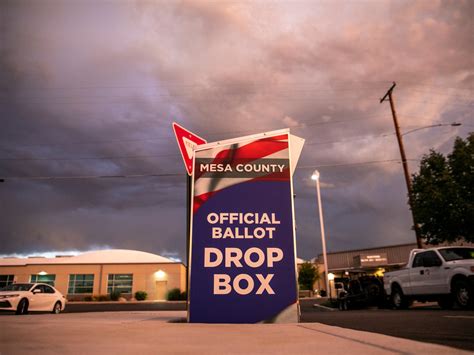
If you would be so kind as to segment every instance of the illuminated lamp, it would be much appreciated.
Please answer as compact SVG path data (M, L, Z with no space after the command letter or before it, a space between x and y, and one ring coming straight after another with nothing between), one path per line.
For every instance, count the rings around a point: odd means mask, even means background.
M160 280L164 280L166 277L166 273L164 271L160 270L159 270L155 272L155 279Z

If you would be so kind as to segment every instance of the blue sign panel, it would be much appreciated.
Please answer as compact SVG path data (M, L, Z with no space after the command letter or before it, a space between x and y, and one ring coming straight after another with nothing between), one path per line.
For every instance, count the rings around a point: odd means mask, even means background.
M297 322L297 294L294 233L288 133L245 142L200 149L195 152L193 183L193 206L190 269L189 321L204 323L244 323L273 322L290 310L290 321Z

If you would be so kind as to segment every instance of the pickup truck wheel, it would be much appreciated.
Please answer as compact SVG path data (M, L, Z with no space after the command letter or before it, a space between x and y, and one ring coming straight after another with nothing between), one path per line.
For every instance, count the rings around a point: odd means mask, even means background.
M409 304L402 291L400 288L397 287L393 289L392 294L392 304L394 308L398 310L403 309L407 309L409 305Z
M339 302L338 307L340 311L344 311L348 310L348 308L347 301L345 300L339 300Z
M454 300L452 296L450 295L446 296L444 296L439 299L438 301L438 305L443 309L452 309L454 305Z
M454 283L453 290L453 296L456 302L461 308L466 309L472 306L473 302L473 293L468 284L467 281L463 280L459 280Z

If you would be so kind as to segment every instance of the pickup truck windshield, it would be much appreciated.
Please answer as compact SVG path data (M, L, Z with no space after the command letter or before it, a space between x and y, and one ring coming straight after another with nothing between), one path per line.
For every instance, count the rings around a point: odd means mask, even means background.
M440 249L439 251L443 258L447 261L461 260L474 259L474 248L448 248L444 249Z

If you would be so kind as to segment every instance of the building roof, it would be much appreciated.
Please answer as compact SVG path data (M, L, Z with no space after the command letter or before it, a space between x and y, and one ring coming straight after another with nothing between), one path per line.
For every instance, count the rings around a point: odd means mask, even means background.
M299 265L300 264L302 264L306 262L305 260L297 257L296 259L296 263Z
M176 261L151 253L133 250L110 249L112 250L103 250L87 252L76 256L64 256L52 258L37 257L21 258L0 258L0 266L18 266L29 265L60 264L139 264L148 263L152 264L163 263L177 263Z

